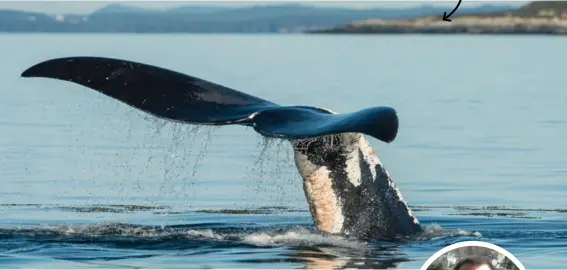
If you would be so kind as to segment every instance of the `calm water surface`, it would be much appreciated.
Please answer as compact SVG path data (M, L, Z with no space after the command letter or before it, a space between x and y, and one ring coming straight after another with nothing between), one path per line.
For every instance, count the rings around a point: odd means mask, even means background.
M508 249L529 268L564 268L567 263L567 150L565 142L567 135L567 78L564 71L566 39L545 37L411 36L180 35L0 35L0 268L30 267L51 268L90 267L290 268L371 267L419 268L434 252L452 243L468 240L488 241ZM322 106L343 113L381 104L397 108L401 122L398 140L388 145L372 139L372 145L428 231L415 238L394 243L366 243L318 234L313 228L302 189L302 182L292 162L289 144L263 139L252 130L241 127L204 128L163 122L78 85L45 79L26 79L18 77L24 69L42 60L73 55L90 55L122 58L162 66L216 82L281 104Z

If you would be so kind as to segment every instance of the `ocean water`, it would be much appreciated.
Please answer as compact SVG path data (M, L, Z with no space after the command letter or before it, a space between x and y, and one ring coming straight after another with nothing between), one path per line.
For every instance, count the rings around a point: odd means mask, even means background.
M442 36L175 35L21 35L0 35L0 268L390 268L419 268L436 251L452 243L469 240L488 241L512 252L529 269L564 268L567 262L567 150L565 142L567 135L567 77L564 73L566 37ZM32 65L51 58L80 55L115 57L157 65L196 76L285 105L311 105L346 112L382 105L395 107L401 120L398 138L390 145L371 139L371 144L428 232L408 240L364 242L318 234L313 226L302 190L302 182L294 166L289 143L264 139L252 130L236 126L209 128L170 123L147 115L84 87L54 80L19 78L22 71Z

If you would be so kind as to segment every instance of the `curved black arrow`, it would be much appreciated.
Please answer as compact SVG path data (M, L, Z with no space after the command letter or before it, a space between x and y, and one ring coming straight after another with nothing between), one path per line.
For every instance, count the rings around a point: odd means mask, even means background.
M444 12L442 20L445 21L450 22L453 21L448 18L454 14L454 13L459 7L462 1L463 0L459 0L459 1L456 7L447 15L447 14L448 13Z

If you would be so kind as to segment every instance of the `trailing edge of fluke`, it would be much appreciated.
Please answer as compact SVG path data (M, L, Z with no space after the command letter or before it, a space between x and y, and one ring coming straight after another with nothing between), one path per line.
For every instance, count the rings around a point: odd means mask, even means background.
M227 125L236 124L250 126L263 136L286 139L303 139L341 133L353 132L366 134L389 144L396 138L399 126L397 112L391 107L373 107L346 114L333 114L329 110L308 106L282 106L260 98L192 76L150 65L119 59L80 56L52 59L36 64L23 72L21 77L42 77L72 82L92 89L157 117L180 122L209 125Z

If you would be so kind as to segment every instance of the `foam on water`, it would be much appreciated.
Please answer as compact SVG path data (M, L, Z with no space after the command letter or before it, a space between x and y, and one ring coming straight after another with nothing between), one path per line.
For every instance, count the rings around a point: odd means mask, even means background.
M8 228L0 228L0 236L5 239L26 237L32 240L44 241L50 239L60 242L74 242L89 239L92 243L101 242L106 242L110 240L146 243L150 241L160 242L174 239L197 240L216 243L231 242L238 244L246 244L261 247L271 247L328 246L347 248L360 250L368 247L366 243L338 236L321 234L311 229L295 226L284 228L217 228L213 229L201 228L190 228L199 225L155 226L145 226L117 223L102 223L104 224L84 225L45 226L31 227L24 226ZM203 227L208 226L203 223ZM203 246L208 245L203 242Z
M376 243L365 242L338 235L331 235L320 233L310 227L299 226L247 228L239 227L228 227L206 228L211 225L205 224L177 225L173 226L147 226L111 222L99 224L51 226L47 225L34 227L24 226L5 228L0 228L0 236L6 239L16 237L27 237L39 239L47 237L51 237L63 242L81 239L90 239L94 244L99 240L108 240L114 238L118 241L125 240L124 236L131 242L152 240L157 241L168 241L172 239L203 240L214 242L223 241L229 241L244 244L248 244L260 247L273 247L326 246L339 247L361 251ZM409 241L427 241L462 236L481 237L480 233L461 230L444 230L438 225L427 227L424 233Z
M480 232L476 232L458 229L456 230L446 230L442 228L440 224L429 224L424 226L423 225L424 231L413 238L418 241L437 240L443 238L449 237L468 236L480 238L483 236Z

